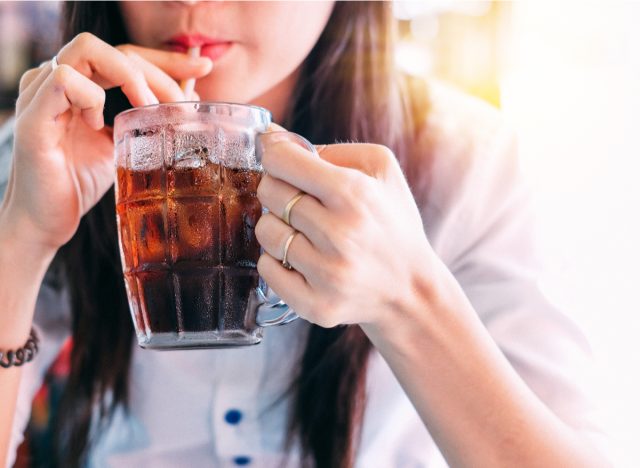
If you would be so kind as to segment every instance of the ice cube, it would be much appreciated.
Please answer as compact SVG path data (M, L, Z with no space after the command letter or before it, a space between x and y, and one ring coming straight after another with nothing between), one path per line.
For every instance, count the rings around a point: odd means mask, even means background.
M222 162L226 167L235 168L257 168L254 140L248 132L243 130L228 131L225 136L223 153L220 158Z
M219 263L219 202L217 197L212 197L208 200L203 198L196 199L168 199L168 210L169 234L171 245L171 255L174 263L185 261L201 261L210 265Z
M208 132L176 132L173 141L173 166L177 168L199 168L204 166L208 160L212 145L212 135Z
M225 192L230 196L242 195L244 194L255 195L262 176L260 172L251 170L239 169L223 168L222 172L223 178L223 184Z
M207 196L217 196L220 188L220 182L219 165L210 163L201 168L170 168L167 172L167 186L169 196L177 197L192 196L200 197Z
M224 160L225 149L226 141L226 133L223 128L219 127L212 132L212 150L209 156L209 160L214 163L219 163Z
M242 195L244 196L231 196L223 198L222 205L223 216L222 230L221 236L224 247L223 256L223 265L228 266L255 267L260 255L260 246L255 235L255 226L261 214L261 205L258 199L254 196Z
M139 266L149 264L161 264L166 261L165 250L165 242L166 244L163 215L163 205L162 201L154 200L147 200L145 201L133 202L127 205L127 217L129 221L129 225L131 240L131 248Z
M130 133L124 137L129 141L124 144L128 146L129 162L129 168L135 170L149 170L161 168L163 163L163 131L160 126L133 129Z

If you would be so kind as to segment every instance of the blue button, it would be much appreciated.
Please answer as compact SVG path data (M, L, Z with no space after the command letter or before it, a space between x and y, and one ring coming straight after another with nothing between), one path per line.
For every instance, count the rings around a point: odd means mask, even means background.
M242 412L236 409L232 409L227 411L224 417L226 422L234 425L239 423L243 417Z
M247 456L237 456L239 457L235 457L233 460L236 465L242 466L247 465L251 463L251 458Z

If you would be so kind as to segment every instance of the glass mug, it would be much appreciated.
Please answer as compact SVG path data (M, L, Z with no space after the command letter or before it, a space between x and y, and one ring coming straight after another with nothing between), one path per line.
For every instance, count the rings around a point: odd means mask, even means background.
M256 264L262 251L255 237L255 226L263 211L256 193L263 171L256 149L259 135L267 130L271 122L270 112L260 107L239 104L208 102L186 102L154 105L127 110L116 116L114 124L115 159L117 168L116 209L120 250L129 304L138 342L144 348L167 349L203 348L250 345L262 341L263 327L287 323L297 318L296 313L272 293L257 271ZM277 132L277 137L293 141L316 154L313 146L301 136L288 132Z

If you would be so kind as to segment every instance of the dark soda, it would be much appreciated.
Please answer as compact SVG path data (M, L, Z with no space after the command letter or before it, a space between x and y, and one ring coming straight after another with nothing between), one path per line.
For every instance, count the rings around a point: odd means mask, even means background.
M125 280L136 328L152 339L154 335L196 332L221 332L255 328L254 318L248 312L250 298L258 286L257 262L260 254L260 247L255 237L255 226L263 210L255 194L262 175L259 171L231 168L209 162L197 167L174 167L149 170L131 170L119 166L117 173L117 210Z

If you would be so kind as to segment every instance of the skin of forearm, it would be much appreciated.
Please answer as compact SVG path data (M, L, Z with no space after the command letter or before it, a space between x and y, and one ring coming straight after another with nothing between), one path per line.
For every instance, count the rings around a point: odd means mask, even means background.
M548 409L528 387L511 366L489 334L453 276L443 265L437 279L417 276L411 289L413 293L389 315L390 320L385 323L360 325L389 365L450 465L458 467L552 467L559 466L602 467L611 465L573 430Z
M32 324L36 300L39 288L47 268L56 252L26 242L28 236L7 220L0 209L0 349L4 352L18 348L24 345L28 338ZM7 458L9 442L21 373L21 368L14 367L6 369L0 367L0 466L5 467Z

